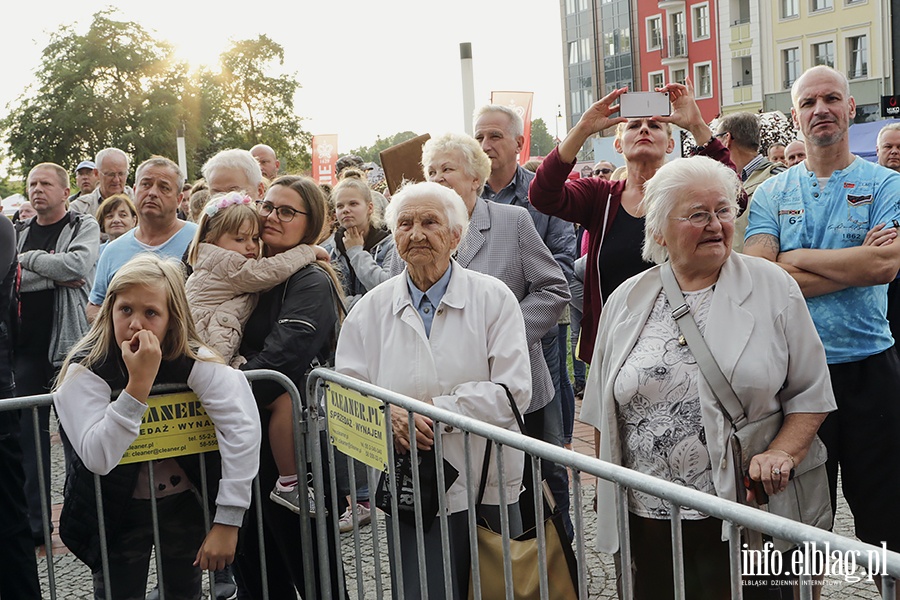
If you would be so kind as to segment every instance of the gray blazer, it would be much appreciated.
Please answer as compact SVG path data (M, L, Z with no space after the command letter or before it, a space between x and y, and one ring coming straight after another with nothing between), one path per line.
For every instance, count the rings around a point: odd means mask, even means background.
M456 261L463 267L496 277L505 283L517 298L524 318L531 365L533 395L527 414L544 407L554 398L554 391L551 376L542 352L541 338L556 324L570 298L568 284L561 268L539 235L527 210L521 207L494 203L479 197L472 213L468 229L457 250ZM393 247L383 263L393 276L402 272L406 265Z

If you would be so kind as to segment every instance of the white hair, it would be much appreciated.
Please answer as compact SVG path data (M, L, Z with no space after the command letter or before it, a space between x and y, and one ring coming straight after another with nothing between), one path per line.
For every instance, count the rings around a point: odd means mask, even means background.
M488 104L478 109L475 114L475 123L483 114L491 112L497 112L505 114L510 120L509 128L508 132L515 137L524 136L524 119L514 109L504 105L494 104Z
M424 199L438 200L443 204L447 218L449 229L459 231L460 239L464 238L469 224L468 212L462 198L453 190L433 182L407 183L393 196L385 212L385 220L387 225L392 232L396 232L399 216L406 205Z
M666 164L657 171L655 175L644 184L644 196L642 202L645 212L645 230L642 257L645 261L661 264L668 259L668 250L656 239L662 236L667 221L672 210L685 193L699 189L720 191L724 199L728 199L734 208L738 208L737 200L741 187L735 172L717 161L704 156L696 156L690 158L678 159Z
M258 162L248 150L240 149L230 149L221 151L209 159L202 167L202 174L208 183L218 169L238 169L244 173L249 184L250 190L242 190L250 194L257 189L262 181L262 172Z
M125 152L120 149L111 147L100 150L96 155L94 161L96 167L99 171L102 161L109 156L119 156L125 161L126 167L125 169L126 173L129 171L131 162L129 157Z

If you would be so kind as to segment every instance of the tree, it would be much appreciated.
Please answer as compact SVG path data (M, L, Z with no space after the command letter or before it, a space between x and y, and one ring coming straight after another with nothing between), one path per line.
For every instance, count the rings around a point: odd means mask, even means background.
M221 149L236 147L248 148L261 140L274 148L289 171L309 168L309 134L301 129L301 119L294 112L293 96L299 85L292 74L269 75L275 63L283 64L284 49L265 35L256 39L232 42L231 48L222 54L220 71L201 69L191 74L186 64L175 60L171 47L135 23L116 20L114 8L97 12L86 34L78 34L71 26L60 27L44 50L35 85L29 87L0 123L14 167L23 175L38 162L51 161L70 168L105 147L115 146L132 155L134 165L154 154L176 157L176 129L185 126L189 174L196 175L205 160Z
M373 162L381 166L380 159L380 152L395 145L414 138L419 135L411 131L404 131L385 138L377 136L375 143L371 146L363 146L350 151L349 153L359 155L365 162Z
M545 122L540 118L533 120L531 124L531 156L545 156L549 154L555 146L553 137L550 135Z
M230 99L232 103L227 107L232 119L242 124L242 133L247 147L264 142L274 149L286 171L298 171L308 169L312 165L309 150L311 135L303 130L301 124L302 119L295 114L293 97L300 86L293 74L269 75L273 63L284 65L284 48L265 35L260 35L257 39L232 42L232 46L221 55L221 71L216 80L223 94L223 101Z
M41 65L37 72L37 87L28 89L2 123L10 148L10 153L23 175L34 163L50 161L70 167L104 147L116 145L140 160L154 154L175 155L174 129L179 116L176 101L183 66L175 64L170 45L158 40L137 24L113 20L111 8L95 14L89 30L81 36L71 26L64 26L51 36L50 42L43 52Z

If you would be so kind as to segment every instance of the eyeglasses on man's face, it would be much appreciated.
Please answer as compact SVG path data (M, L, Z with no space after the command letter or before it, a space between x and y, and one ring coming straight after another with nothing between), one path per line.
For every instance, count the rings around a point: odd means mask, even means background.
M692 214L687 217L671 217L673 220L686 221L695 227L704 227L711 222L713 215L721 222L725 223L734 221L736 214L736 209L730 205L719 209L712 213L708 211L699 211Z
M613 169L607 168L598 168L593 171L593 174L596 176L609 174L613 172Z
M307 215L308 213L291 207L286 205L278 206L276 207L272 202L266 201L257 201L257 207L258 211L261 216L266 217L270 215L274 210L279 221L287 223L292 221L297 214Z

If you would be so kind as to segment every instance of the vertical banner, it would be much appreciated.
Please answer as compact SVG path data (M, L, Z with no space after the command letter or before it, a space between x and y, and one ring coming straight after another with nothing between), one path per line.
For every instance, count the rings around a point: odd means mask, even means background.
M523 165L530 159L531 117L533 94L532 92L518 92L496 91L491 93L491 103L506 106L516 111L523 120L524 124L524 137L523 148L519 155L519 164Z
M337 135L333 134L326 135L317 135L313 136L312 145L312 175L317 184L327 183L333 186L337 184L336 171L336 164L338 157L337 149L338 145Z

